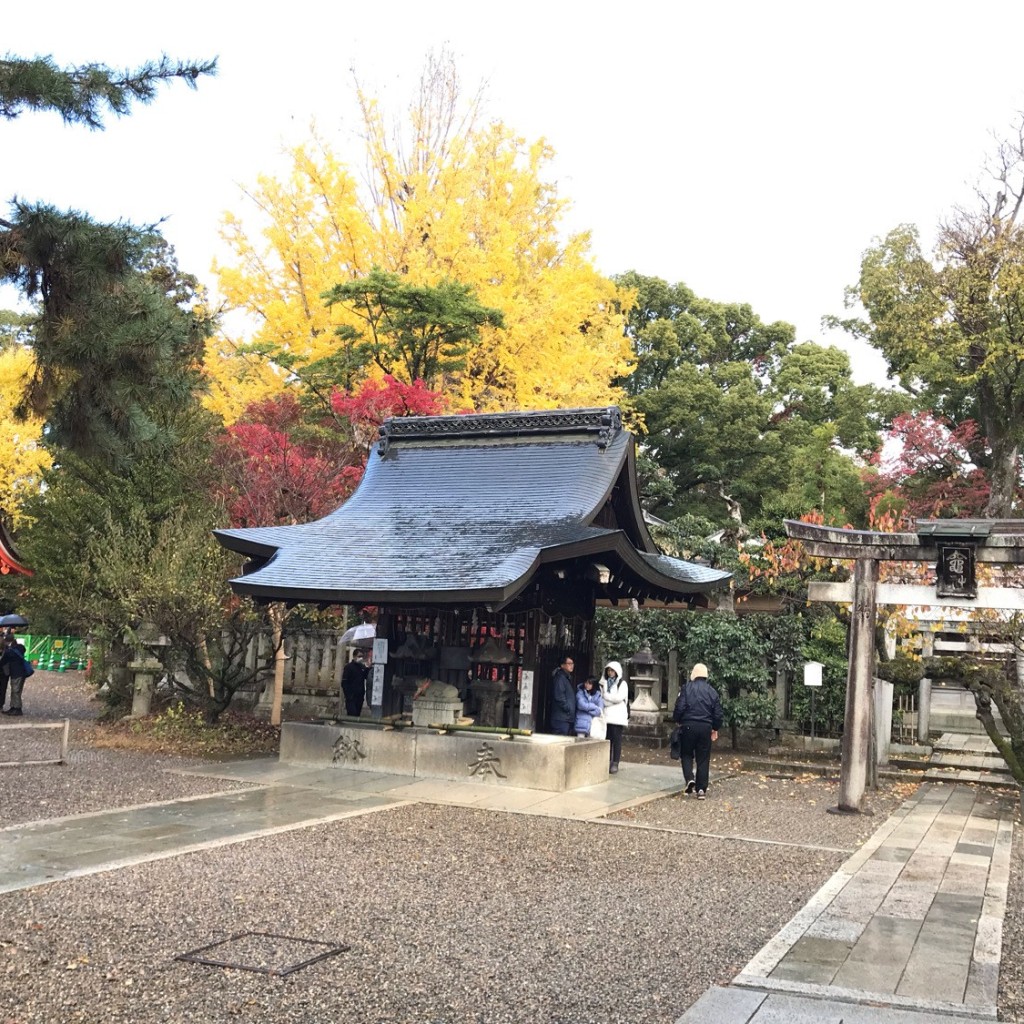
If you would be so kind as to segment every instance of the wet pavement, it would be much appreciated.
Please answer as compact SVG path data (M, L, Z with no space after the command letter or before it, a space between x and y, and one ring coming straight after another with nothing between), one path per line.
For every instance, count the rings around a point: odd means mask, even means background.
M1002 931L1009 882L1014 802L977 787L924 783L914 797L904 803L734 979L730 988L711 990L682 1017L680 1024L716 1021L720 1024L767 1024L774 1021L885 1021L924 1024L942 1020L995 1020Z
M618 775L605 784L562 793L510 788L497 784L457 783L386 774L283 764L274 757L184 769L182 774L242 782L258 787L21 824L0 829L0 893L6 892L282 832L414 802L441 804L578 819L594 818L679 790L679 769L666 766L623 765Z

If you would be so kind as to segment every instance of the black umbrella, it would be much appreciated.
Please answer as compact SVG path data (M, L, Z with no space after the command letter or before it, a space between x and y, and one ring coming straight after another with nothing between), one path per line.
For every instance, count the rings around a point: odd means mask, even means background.
M0 616L0 626L23 626L28 625L28 620L21 616L15 613Z

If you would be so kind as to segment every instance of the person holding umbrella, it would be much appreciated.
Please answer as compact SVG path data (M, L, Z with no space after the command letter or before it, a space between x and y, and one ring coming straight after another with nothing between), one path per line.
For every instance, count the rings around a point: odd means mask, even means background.
M0 626L4 630L0 645L0 653L8 643L16 642L14 628L28 625L27 619L15 613L0 616ZM10 678L8 672L8 666L0 661L0 709L2 709L6 700ZM20 709L20 699L18 705Z
M359 717L362 711L365 697L368 668L365 662L365 653L363 649L357 647L350 662L344 668L341 684L346 708L346 715L353 717Z

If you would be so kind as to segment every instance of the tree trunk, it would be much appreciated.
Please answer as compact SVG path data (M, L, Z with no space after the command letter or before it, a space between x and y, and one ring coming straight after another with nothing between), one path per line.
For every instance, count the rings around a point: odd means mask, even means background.
M976 702L976 716L982 723L989 738L1003 757L1011 773L1019 786L1024 787L1024 769L1016 755L1012 742L1004 738L999 731L994 719L991 709L992 700L986 692L979 687L970 686ZM996 701L1002 717L1004 713L1000 705L1000 701Z
M990 495L985 512L987 518L1012 518L1014 494L1018 478L1020 447L1005 435L1006 427L985 416L985 428L988 439L992 447L992 463L990 475Z

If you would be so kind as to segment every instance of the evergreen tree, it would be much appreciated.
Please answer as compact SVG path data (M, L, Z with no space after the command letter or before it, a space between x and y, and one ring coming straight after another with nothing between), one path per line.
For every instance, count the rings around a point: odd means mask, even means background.
M209 332L209 320L192 306L198 286L195 279L178 271L170 246L155 232L124 224L100 225L83 214L15 203L14 219L0 236L1 277L17 285L26 297L38 303L32 343L36 362L19 412L47 418L47 443L68 448L87 458L98 457L115 467L125 465L140 445L164 436L155 412L165 407L180 408L193 400L203 344Z
M7 53L0 61L0 119L14 119L25 111L53 111L59 113L66 124L82 124L94 129L103 129L102 115L104 108L119 116L128 113L132 102L147 103L153 99L159 84L179 78L193 89L200 75L216 74L216 60L199 62L173 62L165 56L155 62L148 62L138 69L119 72L99 63L65 68L58 67L50 56L22 59Z
M96 222L83 213L13 201L10 219L0 218L0 280L13 284L37 307L30 334L35 363L19 413L46 417L48 444L67 447L86 458L99 457L110 467L123 468L142 444L163 437L156 410L189 402L197 381L196 371L210 322L197 309L195 279L179 273L169 246L154 229ZM57 111L66 123L103 128L102 113L126 114L132 101L149 102L160 83L179 77L192 87L200 75L215 73L216 62L174 63L166 58L120 74L100 64L59 69L48 56L29 60L8 56L0 61L0 119L13 119L25 111Z

